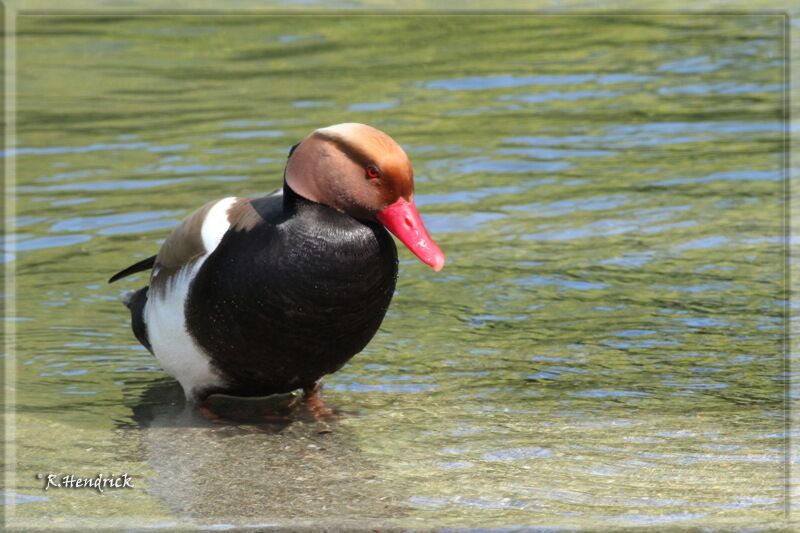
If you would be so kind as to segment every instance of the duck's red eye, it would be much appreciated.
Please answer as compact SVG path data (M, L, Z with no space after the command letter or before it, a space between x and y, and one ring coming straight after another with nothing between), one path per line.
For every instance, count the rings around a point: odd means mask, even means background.
M380 171L377 166L373 165L369 165L366 169L366 173L368 178L373 179L378 178L380 174Z

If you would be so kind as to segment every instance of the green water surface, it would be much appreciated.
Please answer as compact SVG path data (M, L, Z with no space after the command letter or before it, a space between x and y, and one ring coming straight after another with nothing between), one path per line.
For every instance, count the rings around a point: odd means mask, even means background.
M167 16L21 16L17 19L17 128L16 175L14 232L5 236L5 261L16 268L14 379L15 406L7 415L16 456L5 507L10 526L164 526L383 527L726 528L776 527L784 517L784 378L783 95L783 16ZM345 121L366 122L387 131L405 147L415 167L418 207L449 261L441 273L432 272L403 248L397 293L381 330L364 352L326 381L325 400L342 414L327 434L303 418L271 423L212 423L184 404L180 389L133 338L120 296L147 283L144 274L109 287L105 279L122 267L153 254L176 222L209 199L262 194L279 186L288 148L316 128ZM136 488L116 491L43 490L37 472L85 475L129 473Z

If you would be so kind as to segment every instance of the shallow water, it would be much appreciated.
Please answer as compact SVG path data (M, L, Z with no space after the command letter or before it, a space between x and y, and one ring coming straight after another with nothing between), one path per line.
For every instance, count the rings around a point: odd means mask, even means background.
M614 528L623 526L773 528L784 518L784 313L782 16L701 16L671 17L479 16L19 17L15 231L5 239L5 260L16 268L16 382L16 466L6 505L11 525L173 525L311 527L329 526ZM253 415L233 423L212 423L184 404L180 390L133 337L119 296L146 283L142 275L109 287L108 275L152 253L177 221L210 198L261 194L279 187L287 149L316 127L344 121L368 122L389 132L405 147L415 166L419 210L449 259L438 275L402 250L398 291L381 331L364 352L326 382L326 400L342 415L326 432L299 415L257 424L258 413L283 409L283 399L232 405ZM37 472L83 475L129 473L136 488L116 491L43 490Z

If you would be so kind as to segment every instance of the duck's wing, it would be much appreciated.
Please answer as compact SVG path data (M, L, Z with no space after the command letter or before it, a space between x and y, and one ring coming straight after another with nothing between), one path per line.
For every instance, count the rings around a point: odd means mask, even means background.
M207 203L187 217L176 227L164 242L158 254L143 260L122 270L109 279L109 284L135 273L151 269L153 270L153 284L159 285L186 266L204 255L211 253L217 246L224 235L232 225L238 228L247 228L263 220L253 208L250 198L229 197ZM267 194L264 199L282 195L282 188Z
M229 197L207 203L182 221L165 240L154 262L151 280L151 288L158 289L165 287L171 278L179 273L202 257L213 252L231 225L229 217L233 206L239 203L244 199Z
M221 238L229 226L227 219L227 207L235 202L237 198L224 198L226 199L209 202L184 219L172 232L164 242L158 254L128 267L111 277L109 283L113 282L135 273L151 269L158 275L163 270L165 274L180 270L183 266L190 263L199 257L210 251L207 246L214 248L219 241L212 242L217 235ZM212 214L216 215L214 219L209 219Z

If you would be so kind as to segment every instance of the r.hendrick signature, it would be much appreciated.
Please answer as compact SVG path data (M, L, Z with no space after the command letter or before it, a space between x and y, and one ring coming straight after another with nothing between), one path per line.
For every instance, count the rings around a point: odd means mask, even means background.
M94 477L82 477L71 474L37 474L37 479L45 479L44 491L46 491L52 488L90 488L102 493L106 489L134 488L131 477L126 473L116 476L105 476L101 473Z

